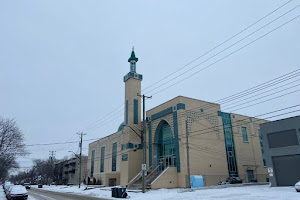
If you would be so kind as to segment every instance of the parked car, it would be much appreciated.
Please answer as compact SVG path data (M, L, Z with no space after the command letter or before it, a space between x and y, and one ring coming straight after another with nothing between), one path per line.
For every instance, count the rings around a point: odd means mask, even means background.
M9 182L6 182L4 186L4 192L7 193L10 188L11 187L14 185Z
M28 183L24 183L23 186L25 186L26 189L31 189L31 185Z
M20 185L13 185L15 186L11 186L6 194L7 199L9 200L22 199L27 200L28 198L28 193L25 187Z
M300 181L295 184L295 188L297 192L300 192Z

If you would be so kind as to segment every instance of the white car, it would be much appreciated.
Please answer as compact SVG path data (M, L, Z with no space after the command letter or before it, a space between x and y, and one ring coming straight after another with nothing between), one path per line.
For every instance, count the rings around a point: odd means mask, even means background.
M300 192L300 181L295 184L295 188L297 192Z
M15 186L11 186L6 194L7 199L11 200L20 199L27 200L28 198L28 193L25 187L20 185L13 185Z

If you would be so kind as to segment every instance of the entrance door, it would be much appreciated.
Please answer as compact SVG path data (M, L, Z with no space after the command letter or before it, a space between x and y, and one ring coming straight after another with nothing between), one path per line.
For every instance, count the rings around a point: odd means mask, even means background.
M116 184L116 179L114 177L113 179L109 179L109 186L115 186Z
M170 125L165 121L161 121L157 128L155 135L154 151L156 155L157 160L156 163L160 166L159 169L162 170L170 166L176 166L176 165L175 144Z
M176 156L174 155L165 155L167 156L162 156L159 160L159 165L161 166L160 169L163 170L168 167L170 167L168 166L172 167L176 166Z
M248 180L248 182L250 182L254 179L254 175L253 170L247 170Z

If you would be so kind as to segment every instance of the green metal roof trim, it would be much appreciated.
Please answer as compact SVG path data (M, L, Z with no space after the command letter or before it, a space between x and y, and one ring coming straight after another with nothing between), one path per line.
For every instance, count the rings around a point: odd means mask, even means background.
M134 49L131 53L131 57L128 59L128 63L129 62L133 60L137 62L138 61L138 57L137 59L134 52Z
M118 130L118 132L123 130L124 128L124 122L122 122L119 127Z

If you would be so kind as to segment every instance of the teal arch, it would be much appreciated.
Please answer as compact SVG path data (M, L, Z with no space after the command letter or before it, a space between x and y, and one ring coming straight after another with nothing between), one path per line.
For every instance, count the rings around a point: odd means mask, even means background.
M118 129L118 132L123 130L124 128L124 122L123 122L119 125Z
M168 166L176 166L176 156L178 149L176 149L176 145L175 141L173 133L172 135L172 130L169 124L164 120L162 120L157 127L155 133L153 146L154 154L154 166L160 165L162 168L160 169L163 169Z

